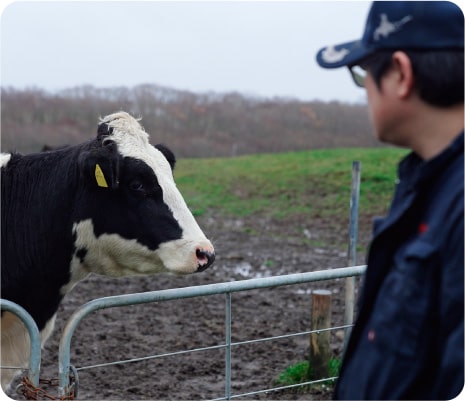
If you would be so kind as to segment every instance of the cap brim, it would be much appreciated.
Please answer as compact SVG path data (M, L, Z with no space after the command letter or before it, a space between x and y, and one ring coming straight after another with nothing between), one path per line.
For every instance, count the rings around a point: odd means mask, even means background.
M344 43L339 45L328 46L319 50L317 54L316 59L319 65L324 68L336 68L351 65L368 56L372 52L365 47L364 47L361 40Z

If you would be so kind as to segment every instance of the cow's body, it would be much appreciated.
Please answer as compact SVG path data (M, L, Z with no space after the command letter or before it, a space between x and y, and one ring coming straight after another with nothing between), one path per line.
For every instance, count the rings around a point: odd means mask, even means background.
M64 295L80 280L92 272L113 276L119 276L168 272L183 274L204 270L215 260L213 247L198 226L173 181L174 155L163 146L154 147L148 143L148 136L136 120L122 111L102 119L96 139L82 145L31 155L1 154L0 161L2 169L1 296L24 307L35 320L41 332L42 342L50 335L58 306ZM27 366L29 342L25 329L11 313L2 313L1 366ZM2 370L2 388L7 387L16 372Z

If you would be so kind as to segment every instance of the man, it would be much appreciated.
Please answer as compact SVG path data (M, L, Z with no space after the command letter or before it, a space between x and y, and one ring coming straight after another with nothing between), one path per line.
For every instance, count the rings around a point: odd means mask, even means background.
M317 53L317 62L324 68L348 67L356 84L366 88L369 110L376 135L383 142L412 149L411 153L398 165L399 180L388 216L374 222L374 234L367 260L367 270L360 298L359 311L345 354L334 396L338 399L452 399L461 392L464 384L464 153L463 145L464 109L464 17L458 6L448 2L373 2L361 40L323 48Z

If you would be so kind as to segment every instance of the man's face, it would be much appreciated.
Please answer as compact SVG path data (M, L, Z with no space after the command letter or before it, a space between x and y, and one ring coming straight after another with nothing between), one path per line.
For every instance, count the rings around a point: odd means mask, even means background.
M382 77L379 85L377 85L369 69L367 70L367 74L364 83L367 95L369 111L375 134L378 140L382 142L398 146L409 146L409 141L405 134L405 124L406 118L409 112L409 105L405 98L402 94L404 90L404 85L402 72L396 64L394 58L392 64Z
M368 106L371 120L375 135L380 142L388 142L389 134L386 129L389 118L389 102L385 93L383 92L382 87L378 88L370 72L368 72L365 81L365 86L368 102Z
M391 114L391 103L392 99L389 92L384 87L390 82L387 78L388 72L382 76L381 83L377 85L373 76L372 70L377 63L376 56L371 56L356 65L348 67L354 82L358 86L365 89L367 94L369 110L372 123L377 139L383 142L390 142L390 137L387 129L390 125Z

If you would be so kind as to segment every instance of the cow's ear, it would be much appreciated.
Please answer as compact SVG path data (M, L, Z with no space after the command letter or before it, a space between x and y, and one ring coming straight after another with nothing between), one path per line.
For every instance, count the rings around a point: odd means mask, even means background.
M102 140L106 137L112 134L113 130L113 127L110 126L106 123L103 122L99 124L97 130L97 139Z
M112 141L107 140L100 146L98 148L82 152L78 161L81 173L81 177L92 185L103 188L113 189L117 189L119 185L119 173L120 157L118 152L116 143Z
M157 149L162 153L169 163L171 167L171 168L173 171L176 163L176 161L175 156L173 152L163 144L159 144L155 145L156 150Z

